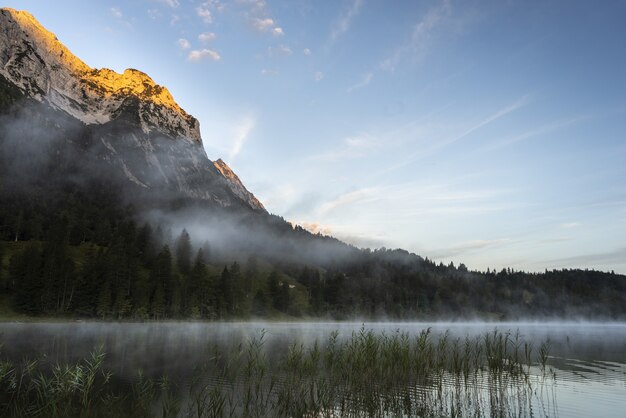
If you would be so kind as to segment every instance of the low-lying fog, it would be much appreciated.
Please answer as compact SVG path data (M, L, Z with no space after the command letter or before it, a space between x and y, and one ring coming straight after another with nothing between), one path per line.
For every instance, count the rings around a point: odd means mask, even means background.
M462 345L465 338L484 338L485 333L494 332L510 333L511 350L515 342L515 336L519 333L521 352L524 342L531 342L535 356L543 342L549 341L550 353L548 364L556 383L547 396L554 398L551 415L578 417L595 416L619 417L626 408L626 324L622 323L524 322L498 323L470 322L465 323L357 322L225 322L209 323L171 322L129 323L83 322L63 323L0 323L0 357L17 362L27 359L38 359L48 364L82 361L100 345L106 354L105 369L111 372L117 382L130 382L136 379L140 370L146 377L157 379L164 376L179 387L185 388L200 365L213 361L216 352L234 352L239 345L245 348L250 339L263 337L263 348L271 367L275 360L287 352L290 343L297 342L307 345L317 340L323 347L333 332L338 331L338 339L348 338L354 333L370 330L387 335L400 332L416 337L424 329L431 329L433 340L448 332L451 344L458 338Z

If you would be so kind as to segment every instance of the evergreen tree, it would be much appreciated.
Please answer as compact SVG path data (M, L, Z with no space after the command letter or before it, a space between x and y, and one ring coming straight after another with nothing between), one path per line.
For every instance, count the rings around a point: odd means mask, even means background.
M168 246L164 246L156 258L154 266L151 272L150 281L155 288L152 299L151 308L153 317L157 318L163 318L170 306L173 289L172 264L171 254Z
M225 266L220 277L218 288L218 313L220 317L223 317L232 314L233 310L234 302L234 296L233 283L231 279L231 275L226 265Z
M42 298L44 289L44 285L41 279L41 270L42 266L41 253L36 244L30 244L21 251L13 255L10 262L9 271L9 278L11 285L15 290L13 298L13 305L18 312L34 315L41 314L43 310Z
M191 267L191 244L190 237L186 229L183 229L177 241L176 254L176 261L179 271L185 275L189 274Z
M99 293L98 298L96 310L97 315L102 319L108 318L111 314L112 296L111 291L111 287L110 283L107 279L105 282L101 284Z

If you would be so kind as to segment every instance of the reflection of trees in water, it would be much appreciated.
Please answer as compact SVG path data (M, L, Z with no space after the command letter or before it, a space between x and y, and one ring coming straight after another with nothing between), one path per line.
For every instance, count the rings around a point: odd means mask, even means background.
M32 368L3 368L4 395L10 394L8 403L18 411L34 398L45 412L53 403L65 413L78 408L92 408L94 414L106 407L108 413L122 406L134 405L125 412L142 413L141 408L164 408L172 413L190 412L192 416L463 416L524 416L539 405L550 416L555 405L550 395L552 378L539 356L542 350L523 340L516 334L495 331L460 339L448 333L433 335L430 328L413 335L398 331L380 333L362 328L341 339L338 332L331 332L327 338L306 343L296 338L272 338L264 332L244 338L236 333L227 333L189 360L181 357L187 349L173 343L176 333L161 333L162 347L177 347L170 354L156 346L154 350L143 352L155 361L171 362L162 370L169 370L172 365L184 367L164 381L137 374L141 363L117 370L132 378L116 381L102 371L115 364L104 364L104 357L98 354L63 366L43 362ZM19 380L25 382L17 392L11 383ZM6 370L27 370L23 375ZM133 360L136 353L122 351ZM199 332L194 337L202 341L203 333ZM106 344L114 345L119 342L107 339ZM53 341L57 349L64 348Z

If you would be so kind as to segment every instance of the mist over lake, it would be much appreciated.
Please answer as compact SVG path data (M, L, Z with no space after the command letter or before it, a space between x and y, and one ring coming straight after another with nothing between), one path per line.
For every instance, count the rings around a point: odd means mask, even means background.
M532 402L533 410L540 415L568 417L586 417L590 416L621 417L626 406L626 325L619 323L527 322L493 323L469 322L442 323L380 322L250 322L196 323L191 322L143 323L72 322L68 323L0 323L0 339L2 343L2 358L17 361L24 358L43 359L48 363L72 363L88 357L95 347L101 346L106 356L103 367L123 384L135 381L140 370L148 377L156 379L165 376L179 388L188 386L197 366L208 360L217 350L229 351L263 335L264 342L262 349L269 359L269 369L288 353L290 344L301 343L309 347L316 341L322 345L327 344L330 334L337 330L337 340L344 341L364 330L370 330L377 335L394 335L405 333L412 339L425 329L430 329L435 340L447 332L451 341L484 336L496 330L507 335L512 341L518 333L521 341L530 342L536 350L543 343L549 340L549 355L547 365L552 377L549 383L544 383L543 393L535 392ZM540 374L537 368L533 370L532 375ZM454 386L450 379L447 384Z

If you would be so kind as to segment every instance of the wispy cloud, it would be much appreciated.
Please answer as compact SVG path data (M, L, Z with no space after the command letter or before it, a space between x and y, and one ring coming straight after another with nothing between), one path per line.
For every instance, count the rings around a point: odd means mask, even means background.
M426 131L422 131L412 123L400 128L395 135L398 136L398 133L407 138L413 137L421 141L416 151L408 155L402 160L392 165L385 168L377 173L378 175L399 169L411 164L419 159L431 156L451 145L463 139L482 128L502 118L527 105L530 102L528 96L524 96L518 99L489 115L482 120L457 134L443 133L434 133Z
M567 222L569 223L564 223L560 224L560 227L564 229L570 229L578 227L582 225L578 222Z
M244 14L248 21L250 26L258 32L263 33L271 34L278 37L284 35L284 30L269 13L266 1L264 0L236 0L237 3L246 7L247 9Z
M184 50L189 49L191 46L190 42L186 39L182 38L177 41L179 47Z
M329 226L318 222L296 221L290 221L292 227L299 226L314 234L329 235L327 236L333 235L333 229Z
M198 35L198 40L203 43L208 43L214 40L215 40L216 36L215 33L211 32L205 32Z
M280 45L276 46L272 46L268 47L268 56L273 57L283 57L292 55L293 51L288 46L284 45Z
M125 19L125 17L122 11L119 7L110 7L109 12L116 20L119 25L123 26L127 29L130 30L134 30L134 26L133 25L129 20Z
M546 263L551 268L574 267L600 266L617 264L618 265L626 265L626 247L595 253L582 254L570 257L550 260Z
M355 84L351 86L347 89L347 92L350 93L354 91L362 88L365 87L370 84L374 76L374 72L369 72L365 74L364 74L360 80Z
M213 21L213 16L211 11L208 6L204 3L197 7L196 8L196 13L198 17L200 17L203 22L207 24L211 24Z
M200 61L204 59L209 59L214 61L218 61L222 58L219 53L213 50L209 49L202 49L198 50L192 50L188 55L188 61Z
M175 8L179 6L180 4L179 0L151 0L154 2L160 3L170 7L173 8Z
M146 11L146 12L149 18L153 20L155 20L161 17L162 15L159 9L157 8L151 8Z
M348 31L350 27L353 20L358 14L363 5L364 1L362 0L352 0L350 7L344 12L342 14L331 28L329 37L330 47L344 34Z
M449 259L455 257L457 257L489 248L490 249L497 246L500 247L511 243L511 238L501 238L497 239L480 240L482 239L468 241L449 247L440 249L426 250L425 254L434 259Z
M321 205L319 209L319 215L326 215L334 211L343 206L350 205L359 202L377 200L378 198L375 188L364 188L343 194Z
M275 76L279 74L278 70L276 69L265 69L265 68L261 70L261 75L266 76Z
M111 7L110 10L111 15L115 17L116 18L121 19L123 16L123 14L119 7Z
M312 52L311 51L309 48L304 48L302 51L302 53L306 56L310 56Z
M229 154L229 161L231 161L237 157L241 152L248 138L256 123L256 119L252 116L245 116L239 123L236 129L236 131Z
M275 22L272 18L266 18L252 17L249 21L252 27L259 32L264 33L270 33L276 36L281 36L285 34L282 28L277 26Z
M322 81L320 80L324 79L324 73L321 71L316 71L313 76L314 80L317 82Z
M346 138L340 148L329 152L311 157L312 159L322 161L331 162L335 162L365 157L367 155L375 149L377 145L373 138L365 135L359 136Z
M401 61L408 57L414 59L424 54L430 45L429 44L433 37L433 32L445 19L451 12L450 0L442 0L438 6L433 8L427 12L425 16L413 26L413 29L409 40L394 50L392 54L381 62L379 66L382 70L393 72Z
M477 124L469 128L459 135L444 142L447 145L456 142L468 136L478 130L513 112L525 106L530 102L528 96L524 96L519 99L492 114Z

